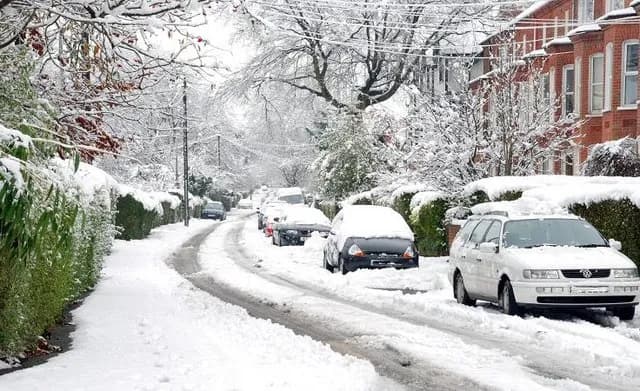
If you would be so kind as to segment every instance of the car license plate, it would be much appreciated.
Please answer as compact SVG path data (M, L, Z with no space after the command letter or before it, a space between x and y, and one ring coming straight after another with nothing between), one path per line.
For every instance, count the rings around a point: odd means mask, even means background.
M371 266L389 265L390 262L386 260L371 260Z
M593 294L608 293L609 291L609 287L602 287L582 286L575 286L571 288L571 292L573 293L582 294Z

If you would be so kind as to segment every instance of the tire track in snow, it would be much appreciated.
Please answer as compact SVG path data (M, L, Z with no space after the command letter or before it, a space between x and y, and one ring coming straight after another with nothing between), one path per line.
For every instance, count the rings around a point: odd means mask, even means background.
M383 380L382 390L398 389L398 384L412 390L482 390L487 389L472 381L438 368L431 367L417 363L408 355L389 345L379 348L365 343L357 342L360 335L335 329L328 329L303 313L294 312L277 304L242 293L215 280L212 276L199 272L201 268L197 260L199 249L204 242L221 224L216 224L193 237L172 255L168 263L198 288L226 302L245 308L250 315L258 318L269 319L290 329L300 335L305 335L329 345L337 352L354 356L371 362L379 373L392 380ZM243 267L255 274L256 268L245 263ZM241 233L233 229L231 233L236 237ZM310 292L304 295L321 296ZM230 244L238 242L231 238ZM240 249L243 258L247 255ZM239 248L233 248L237 252Z
M530 369L531 373L554 380L568 379L595 389L627 391L634 389L640 389L640 378L627 382L614 374L609 376L595 376L591 368L571 364L575 358L571 351L565 354L551 353L543 347L528 345L523 345L521 341L509 340L494 334L485 333L482 329L469 329L450 324L443 320L420 316L410 315L400 311L387 308L383 309L369 303L347 299L328 291L302 283L293 279L255 267L254 255L248 253L247 249L237 244L244 242L242 236L243 224L239 223L232 228L225 240L227 254L238 254L230 258L240 267L273 283L297 290L306 295L318 297L356 308L365 311L389 317L418 326L426 326L461 339L466 343L488 349L499 349L514 357L521 357L525 361L521 364ZM230 248L233 243L235 247Z

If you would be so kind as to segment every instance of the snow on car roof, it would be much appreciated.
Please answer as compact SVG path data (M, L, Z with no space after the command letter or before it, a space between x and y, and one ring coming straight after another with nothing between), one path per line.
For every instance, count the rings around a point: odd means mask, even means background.
M330 226L331 224L330 220L325 216L323 212L318 209L306 207L297 207L289 207L284 210L283 222L289 224L300 224L319 225Z
M379 238L399 238L413 240L415 236L401 215L390 208L381 206L363 205L352 205L344 208L341 213L343 213L343 222L339 227L340 235L345 238L350 237Z

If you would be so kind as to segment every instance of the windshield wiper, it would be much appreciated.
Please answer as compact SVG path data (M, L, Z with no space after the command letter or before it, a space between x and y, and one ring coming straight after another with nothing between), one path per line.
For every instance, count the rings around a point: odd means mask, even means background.
M584 244L582 245L578 245L575 247L586 248L605 247L609 247L607 245L603 244Z
M546 247L554 247L558 246L557 244L545 243L541 244L537 244L523 247L524 248L529 248Z

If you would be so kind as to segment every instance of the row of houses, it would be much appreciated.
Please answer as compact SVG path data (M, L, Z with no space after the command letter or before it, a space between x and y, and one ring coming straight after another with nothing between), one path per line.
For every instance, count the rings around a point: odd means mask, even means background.
M470 88L477 89L490 78L495 62L491 60L500 57L499 50L504 47L504 33L508 32L512 47L517 48L518 61L539 61L551 102L555 102L553 120L575 121L578 125L575 138L562 151L558 151L547 161L541 163L538 170L542 173L578 175L580 165L586 158L592 145L629 136L635 138L640 137L640 112L637 107L640 88L638 68L640 40L640 0L539 0L516 16L505 26L479 43L477 51L470 58L468 52L463 55L472 62L468 77ZM447 73L454 59L443 58L440 65L433 68L426 78L427 88L447 90L459 88L459 82Z

